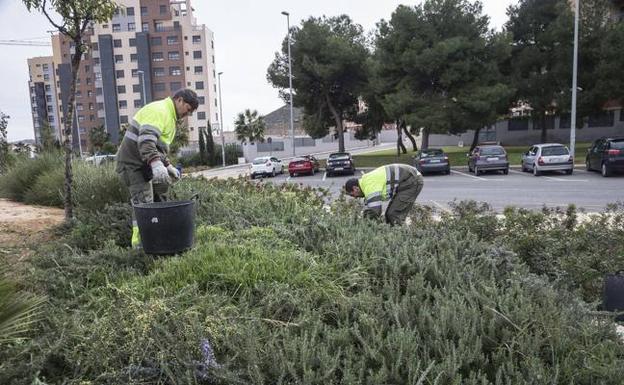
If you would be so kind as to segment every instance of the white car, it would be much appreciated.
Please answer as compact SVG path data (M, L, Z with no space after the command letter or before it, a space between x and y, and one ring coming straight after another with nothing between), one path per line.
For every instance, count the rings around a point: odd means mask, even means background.
M274 176L277 174L283 174L283 166L282 161L274 157L264 156L266 157L259 157L254 159L250 167L250 172L251 180L258 176L262 176L269 175Z
M543 171L563 171L567 174L572 174L574 166L572 158L567 147L558 143L534 144L528 151L522 154L521 161L522 171L532 171L535 176L539 176Z
M86 158L85 157L85 161L92 164L96 166L104 165L105 164L114 162L116 158L116 155L112 154L102 154L98 153L94 155Z

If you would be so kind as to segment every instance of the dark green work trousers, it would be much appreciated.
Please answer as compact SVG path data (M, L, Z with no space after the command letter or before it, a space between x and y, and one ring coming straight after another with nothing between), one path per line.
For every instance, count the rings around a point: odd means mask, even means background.
M410 173L400 180L398 191L391 200L386 210L385 216L388 224L395 225L399 225L403 223L422 189L424 184L423 177L416 172Z

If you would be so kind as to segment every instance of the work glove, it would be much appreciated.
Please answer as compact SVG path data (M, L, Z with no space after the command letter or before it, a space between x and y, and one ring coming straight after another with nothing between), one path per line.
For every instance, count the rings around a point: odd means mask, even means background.
M172 181L177 182L180 178L181 176L179 170L171 164L170 163L167 167L167 169L169 176L174 180Z
M167 169L164 165L162 161L156 160L150 163L152 170L153 177L152 182L157 184L160 183L170 183L171 181Z

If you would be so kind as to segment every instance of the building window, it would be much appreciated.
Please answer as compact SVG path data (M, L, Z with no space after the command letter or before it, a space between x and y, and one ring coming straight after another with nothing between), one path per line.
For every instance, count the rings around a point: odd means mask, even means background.
M82 103L77 103L76 106L77 111L81 111L83 110L83 106Z
M133 16L135 15L134 8L135 7L127 7L126 10L126 15L129 16Z
M119 32L121 31L121 27L120 24L112 24L112 31L115 32Z
M128 28L128 31L135 31L136 29L136 24L133 22L131 22L127 24Z
M180 55L178 51L171 51L173 52L168 52L168 59L171 60L178 60L180 59Z
M149 23L142 23L142 31L145 32L149 32Z
M178 43L178 36L168 36L167 39L167 44L169 45L173 45Z
M133 87L133 92L136 93L141 93L142 89L141 91L141 85L139 84L134 84Z
M138 55L136 54L131 54L130 57L130 61L133 62L137 62L138 60Z
M116 78L118 79L120 78L124 78L124 70L116 70Z
M46 92L50 92L51 90L51 86L48 84L45 85L45 90Z
M49 105L47 107L47 111L50 113L54 112L53 111L53 106Z
M162 38L160 37L152 37L151 40L151 45L153 46L157 46L162 45Z
M88 107L90 111L91 110L94 110L94 106L93 103L89 103Z
M129 46L131 47L135 47L136 45L136 38L130 38L129 41Z
M116 48L120 48L122 47L122 43L121 39L114 39L113 42L113 46Z
M165 76L165 69L160 67L158 67L153 69L154 73L154 76L160 77Z
M181 82L171 82L170 85L170 90L172 91L176 91L182 88Z
M198 96L198 99L199 105L204 105L205 103L205 97L201 96Z
M88 73L90 71L90 67L89 65L85 65L84 67L84 71Z
M93 58L93 62L95 65L99 65L100 63L100 58Z
M204 112L198 112L197 115L197 119L200 120L206 120L206 113Z
M162 21L154 21L154 25L155 31L160 32L164 31L164 25Z
M195 44L200 44L201 42L201 36L199 35L193 35L192 38L192 43Z
M197 74L202 74L203 72L203 67L201 66L195 66L194 69L194 73Z
M49 69L48 64L43 64L42 66L42 70L45 71L47 71Z
M92 114L89 115L89 120L92 121L96 120L95 119L95 116Z
M103 92L102 88L98 88L100 87L96 88L96 95L102 95L103 93Z
M114 55L114 59L115 63L122 63L123 61L123 55Z
M124 124L128 123L128 116L124 115L120 115L120 124Z
M216 108L218 105L217 99L215 97L214 104Z
M102 76L101 72L95 72L95 79L97 80L101 80Z
M161 15L166 14L168 9L168 6L166 5L160 5L159 10Z
M204 83L203 81L199 81L195 83L195 89L200 90L204 89Z
M99 46L97 42L93 42L95 43L92 43L92 51L97 51L99 50Z
M134 102L134 107L136 108L140 108L142 105L142 100L140 99L135 99Z
M79 115L78 117L78 121L81 122L82 122L86 119L85 118L83 115ZM81 128L81 132L85 132L83 131L84 129L82 126Z
M48 116L48 122L54 122L54 117L55 116L52 115Z
M43 77L44 80L47 81L50 79L49 74L44 74Z
M153 52L152 55L152 60L155 62L163 61L164 59L164 57L163 52Z
M89 77L88 76L85 80L87 85L90 85L91 83L91 78Z
M98 103L96 104L97 106L98 111L103 111L104 109L104 104L102 103Z
M127 107L127 101L125 100L120 100L119 103L119 108L122 109L126 109Z
M148 14L148 8L145 6L141 6L140 9L141 16L147 16Z
M90 97L92 97L93 93L91 90L88 90L87 92L87 96Z
M202 57L202 51L193 51L193 58L196 59L201 59Z
M181 67L175 66L169 68L169 72L171 76L177 76L182 75L182 72L180 68Z
M50 95L46 95L46 101L47 103L51 103L52 101L52 96ZM33 104L34 102L34 96L33 98Z
M154 91L165 91L165 83L153 83Z
M138 69L131 69L131 76L134 77L138 77Z
M117 86L117 93L120 94L124 94L126 93L126 89L125 86L121 85L122 86Z

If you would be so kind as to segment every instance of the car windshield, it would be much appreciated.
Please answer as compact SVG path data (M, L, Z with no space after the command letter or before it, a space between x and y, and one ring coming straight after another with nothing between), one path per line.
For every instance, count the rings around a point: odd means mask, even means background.
M504 155L505 153L504 149L501 147L482 147L480 151L481 156L482 155Z
M624 139L622 140L615 140L611 141L610 148L613 149L620 149L620 150L624 149Z
M443 151L440 149L430 149L422 151L421 156L422 158L431 157L441 156L443 155Z
M568 155L569 153L568 149L566 147L562 146L551 146L547 147L543 147L542 150L542 156L547 156Z
M350 155L346 153L338 153L334 154L331 154L329 157L330 160L348 160L350 157Z
M255 159L254 159L252 163L258 165L256 164L261 164L265 163L270 159L268 158L257 158Z

